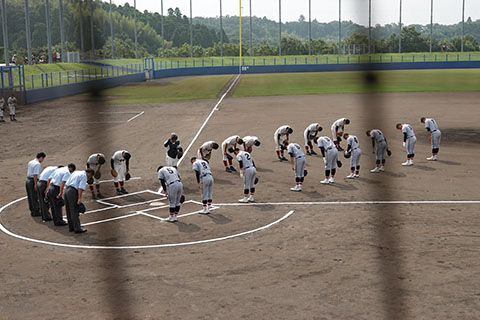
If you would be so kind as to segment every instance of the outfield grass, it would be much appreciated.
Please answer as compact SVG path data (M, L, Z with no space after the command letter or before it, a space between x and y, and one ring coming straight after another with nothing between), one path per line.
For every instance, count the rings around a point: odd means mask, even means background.
M204 99L216 98L221 91L232 77L232 75L216 75L214 76L205 76L193 77L177 81L168 82L168 80L156 81L149 82L144 85L142 84L127 85L106 90L101 93L105 96L110 96L115 98L109 102L115 104L126 104L149 103L167 102L176 101Z
M306 73L260 74L244 75L233 95L235 97L262 96L341 93L360 93L368 91L363 82L363 72L330 72ZM450 70L414 70L380 71L376 72L381 84L375 89L379 92L421 92L476 91L480 90L480 69L452 69Z

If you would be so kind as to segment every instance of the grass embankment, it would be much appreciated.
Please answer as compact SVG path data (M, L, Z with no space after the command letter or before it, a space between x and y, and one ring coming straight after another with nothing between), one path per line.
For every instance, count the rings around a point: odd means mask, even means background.
M193 77L177 81L153 81L145 83L131 84L106 90L101 93L105 96L111 96L115 98L109 103L118 104L129 104L146 103L165 102L189 100L206 99L216 98L221 91L232 77L232 75L219 75L217 76L205 76Z

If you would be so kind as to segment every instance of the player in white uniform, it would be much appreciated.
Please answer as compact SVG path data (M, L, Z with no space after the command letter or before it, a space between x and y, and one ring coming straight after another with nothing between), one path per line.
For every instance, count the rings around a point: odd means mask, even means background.
M240 175L244 181L244 197L238 201L242 203L254 202L255 187L256 173L256 169L253 157L252 158L251 154L245 151L241 151L239 148L234 149L234 153L236 156L239 163L240 171Z
M218 143L217 143L214 141L208 141L204 143L203 143L197 152L197 158L199 159L210 160L212 150L217 150L219 147Z
M292 169L295 173L296 186L289 189L292 191L298 192L302 191L302 186L304 181L305 173L305 165L306 161L304 152L302 151L301 146L297 143L288 143L286 140L285 144L291 159Z
M103 196L100 192L100 183L99 178L96 178L101 176L100 169L102 165L106 162L104 154L100 153L95 153L91 155L90 155L87 161L86 168L94 170L93 183L89 183L89 188L91 192L93 200L94 199L101 199L104 197ZM94 189L94 185L95 185L96 193L95 193ZM91 180L91 178L89 182L93 182Z
M212 203L213 189L214 181L209 164L207 160L199 159L191 157L192 168L195 172L198 186L202 193L202 203L203 207L202 214L209 214L209 209L211 209Z
M13 92L7 101L9 109L10 116L10 120L13 121L17 121L15 116L16 112L17 100L14 94Z
M179 213L182 200L183 192L183 185L181 181L180 177L176 168L172 166L162 166L157 169L158 174L158 178L166 195L169 200L169 207L170 215L167 221L170 222L174 222L179 221L177 217Z
M4 96L0 96L0 122L5 122L4 117L5 105L5 101L3 97Z
M246 151L250 153L253 151L253 146L260 146L260 142L257 136L246 136L242 138L244 149L244 151Z
M347 142L347 147L346 154L348 154L351 158L351 174L346 177L350 179L358 178L359 176L360 164L360 160L362 153L362 151L359 146L359 142L357 137L349 134L345 133L343 137Z
M340 118L333 123L331 127L332 135L333 142L338 151L343 151L344 149L340 146L341 138L343 134L344 130L344 126L350 124L350 120L346 118Z
M371 137L372 143L373 153L376 154L376 167L369 171L372 173L385 172L385 151L390 157L391 153L388 147L388 144L386 139L382 132L378 129L367 130L366 135Z
M339 162L338 159L338 151L331 139L325 136L323 136L313 141L317 144L320 149L323 159L325 166L325 179L320 182L323 184L334 183L334 177L336 173L336 167Z
M314 151L313 146L313 139L317 137L317 134L323 130L319 123L313 123L306 128L304 132L305 146L305 148L307 155L315 155L318 154Z
M414 151L415 146L416 142L416 137L414 133L414 131L411 125L407 124L401 124L399 123L395 125L397 129L402 131L404 137L403 142L403 147L405 147L407 152L407 161L401 164L404 166L409 166L413 165L413 159L415 154Z
M284 156L285 145L284 141L288 141L289 137L289 135L293 133L293 129L288 125L283 125L276 130L274 134L274 139L276 147L275 148L277 156L280 161L288 161Z
M132 155L128 151L124 150L120 150L115 152L111 159L111 168L115 170L118 176L114 176L114 184L117 194L117 195L128 194L128 193L124 187L124 182L126 178L126 175L129 171L129 161Z
M179 159L182 157L183 153L183 149L180 144L177 134L173 133L172 132L169 138L169 139L164 142L164 146L166 149L166 160L167 166L177 166Z
M223 159L223 163L227 172L235 172L236 170L233 166L232 162L233 158L230 154L229 150L233 150L237 148L237 144L239 145L243 145L243 141L240 136L236 135L229 137L223 141L222 145ZM228 160L228 164L227 166L227 162Z
M424 123L428 134L429 141L431 141L432 149L432 156L427 158L428 161L436 161L439 150L440 143L441 137L441 131L439 130L437 122L432 118L428 118L422 117L421 119L421 123Z

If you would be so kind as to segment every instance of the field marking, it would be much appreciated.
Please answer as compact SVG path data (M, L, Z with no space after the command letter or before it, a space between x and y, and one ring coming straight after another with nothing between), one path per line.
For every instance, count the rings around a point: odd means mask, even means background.
M480 204L480 200L417 200L403 200L381 201L372 201L337 201L303 202L266 202L244 203L217 203L216 206L253 206L272 205L276 205L280 206L285 205L341 205L370 204L374 205L379 204Z
M143 111L138 114L129 119L127 122L131 122L132 121L138 117L143 115L145 112Z
M95 221L90 222L82 224L80 225L82 226L86 226L98 224L108 222L122 219L138 215L140 214L139 212L135 212L130 214L129 214L112 218Z
M99 183L103 183L114 182L114 180L112 179L108 179L110 180L103 180L99 181ZM137 180L141 179L141 177L131 177L130 180Z

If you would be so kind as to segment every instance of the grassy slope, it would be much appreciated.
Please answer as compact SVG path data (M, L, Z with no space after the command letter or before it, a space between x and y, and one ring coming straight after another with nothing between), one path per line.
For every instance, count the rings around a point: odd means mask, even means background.
M245 75L234 93L234 97L280 95L339 93L358 93L365 92L365 88L362 82L362 72L326 72L324 73L302 73L280 74L263 74ZM474 69L455 69L451 70L418 70L384 71L377 71L381 84L377 91L383 92L434 91L475 91L480 90L480 70Z
M103 91L103 95L116 97L110 103L117 104L152 103L157 102L179 101L186 100L206 99L215 98L221 91L232 77L231 75L221 75L217 76L208 76L194 77L172 82L150 82L149 85L130 85L113 88Z

